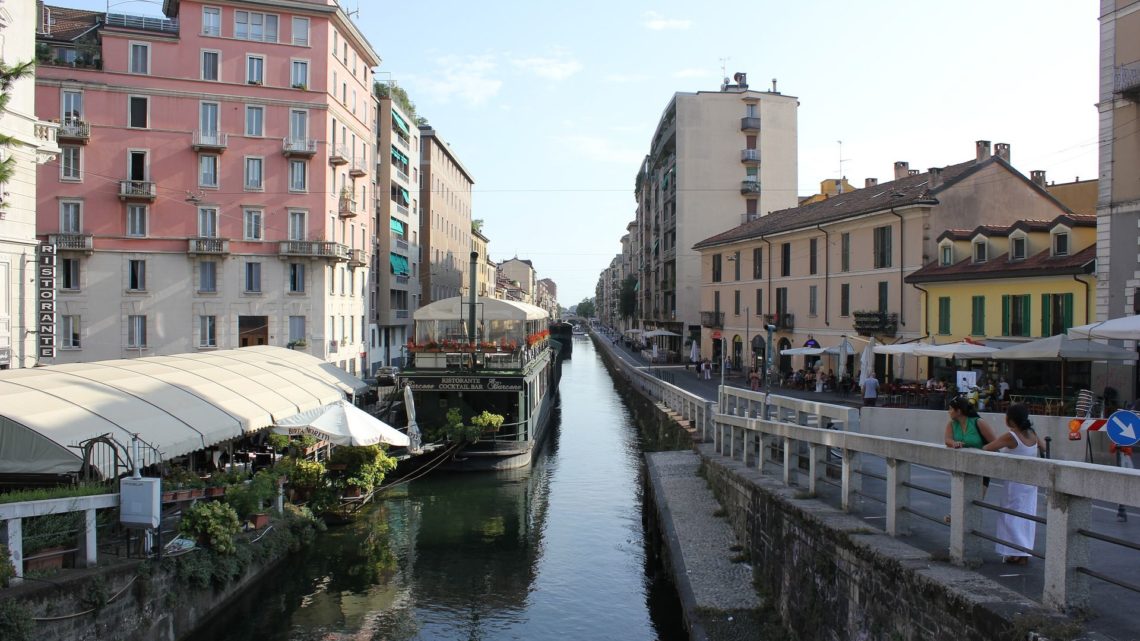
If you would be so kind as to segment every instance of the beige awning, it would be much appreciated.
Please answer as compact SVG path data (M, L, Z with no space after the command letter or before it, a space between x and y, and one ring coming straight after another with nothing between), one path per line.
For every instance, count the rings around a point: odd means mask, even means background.
M476 315L479 320L516 320L521 321L545 319L550 315L542 308L522 302L478 297ZM416 321L466 320L469 312L469 300L461 297L452 297L431 303L416 310L413 316Z

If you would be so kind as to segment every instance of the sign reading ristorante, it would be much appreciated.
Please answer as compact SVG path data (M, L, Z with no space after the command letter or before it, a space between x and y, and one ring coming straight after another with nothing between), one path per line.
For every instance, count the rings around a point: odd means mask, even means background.
M55 358L56 273L56 245L42 244L37 247L37 339L38 347L37 351L39 358Z
M523 391L525 382L516 378L479 377L467 376L442 376L440 377L418 377L406 379L408 385L415 391Z

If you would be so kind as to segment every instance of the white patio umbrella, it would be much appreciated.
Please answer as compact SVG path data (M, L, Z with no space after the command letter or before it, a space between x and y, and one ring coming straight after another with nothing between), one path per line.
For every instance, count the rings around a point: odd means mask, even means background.
M690 348L690 362L694 363L698 361L699 357L699 345L696 340L692 340Z
M873 370L874 366L874 350L875 340L872 336L870 340L863 350L860 360L860 366L859 385L862 387L868 376Z
M1140 340L1140 315L1133 315L1071 328L1068 331L1068 335L1073 338L1119 339L1130 340Z
M654 337L678 337L681 335L667 330L652 330L644 334L645 338Z
M844 335L840 344L838 352L840 354L839 363L837 370L837 378L842 379L847 376L846 364L848 355L853 355L854 351L846 336Z
M422 449L422 437L416 419L414 400L411 385L405 385L404 392L405 407L408 423L407 433L409 441L408 450L412 454L419 453Z
M1061 362L1061 396L1063 401L1065 396L1064 383L1065 362L1071 360L1088 361L1104 361L1111 360L1118 361L1137 360L1136 352L1085 339L1074 338L1061 334L1005 348L993 355L993 359L1008 360L1056 361Z
M797 355L812 356L823 354L825 350L822 348L800 347L798 348L790 348L779 351L780 355L785 356L795 356Z
M338 445L365 446L383 443L399 446L409 445L409 437L343 399L334 403L303 412L277 422L274 431L281 434L296 435L309 434Z
M989 358L1000 350L996 348L962 341L959 342L941 345L931 345L915 348L913 354L919 356L952 359L968 359Z
M892 344L880 344L873 347L874 353L879 354L895 355L899 356L914 355L917 348L929 346L931 344L921 341ZM905 378L905 360L900 358L899 363L900 379Z

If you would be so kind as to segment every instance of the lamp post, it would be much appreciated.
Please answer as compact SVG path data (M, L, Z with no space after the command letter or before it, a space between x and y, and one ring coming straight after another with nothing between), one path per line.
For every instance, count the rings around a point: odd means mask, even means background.
M767 324L765 327L767 334L767 343L765 352L764 375L765 396L762 413L762 418L768 419L767 405L768 397L770 393L770 387L771 369L773 357L773 335L776 328L775 324Z
M744 371L744 375L749 378L753 367L752 357L750 343L750 309L747 305L745 307L746 332L744 339L744 352L746 356L744 361L748 363L748 367Z
M727 337L722 334L721 338L722 348L722 352L720 360L720 380L719 401L718 405L722 414L725 409L724 404L725 397L724 393L725 379L725 366L727 351Z

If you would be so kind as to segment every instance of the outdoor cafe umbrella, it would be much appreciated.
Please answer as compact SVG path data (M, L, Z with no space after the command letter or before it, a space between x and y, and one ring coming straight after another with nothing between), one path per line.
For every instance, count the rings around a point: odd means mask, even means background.
M860 367L859 384L861 388L873 370L874 364L874 350L875 340L872 336L868 343L863 350L860 360Z
M416 421L415 407L412 389L410 385L406 385L404 389L405 408L408 422L407 433L409 441L408 448L409 452L414 454L420 452L422 448L422 437Z
M678 337L681 335L667 330L659 329L661 330L652 330L644 334L645 338L658 337Z
M873 350L875 354L897 355L901 356L914 355L917 348L930 346L930 344L922 341L911 342L890 344L879 344L874 346ZM900 374L899 378L905 378L905 360L900 359Z
M1140 315L1130 316L1112 319L1096 323L1074 327L1068 330L1068 336L1076 338L1140 340Z
M409 444L409 437L343 399L342 399L331 404L315 408L278 421L274 429L277 434L300 435L309 434L337 445L366 446L382 443L398 446L405 446Z
M847 356L854 354L854 351L849 342L846 335L844 335L840 344L839 351L839 363L837 377L839 379L844 379L847 375L846 364L847 360Z
M695 363L699 360L699 343L695 340L691 340L690 351L690 362Z
M963 359L990 358L1000 349L963 341L959 342L940 345L928 345L915 348L913 353L917 356L931 357L949 359Z
M1129 350L1085 339L1071 338L1063 334L1039 339L1000 350L993 358L1003 360L1061 361L1061 396L1063 401L1065 396L1064 385L1065 362L1069 360L1089 361L1126 360L1137 360L1137 354Z

